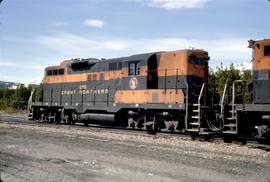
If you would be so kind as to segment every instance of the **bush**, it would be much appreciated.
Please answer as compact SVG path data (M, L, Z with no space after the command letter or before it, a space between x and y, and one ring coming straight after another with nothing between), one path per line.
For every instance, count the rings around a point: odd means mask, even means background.
M14 112L19 110L23 110L27 108L28 100L29 97L31 93L32 88L31 86L27 87L26 87L23 85L19 85L16 89L6 88L4 88L0 89L0 110L1 110L9 112Z

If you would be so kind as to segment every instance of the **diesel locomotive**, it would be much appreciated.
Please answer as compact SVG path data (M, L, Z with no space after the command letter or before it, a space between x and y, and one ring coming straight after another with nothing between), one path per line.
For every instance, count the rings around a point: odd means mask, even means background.
M270 40L255 41L251 40L248 46L253 49L253 80L249 83L239 80L224 85L224 91L220 95L215 92L215 85L208 85L208 65L209 57L207 51L196 49L189 49L165 52L155 52L111 59L98 59L94 58L84 59L75 59L63 61L60 65L45 68L43 83L42 98L36 99L34 90L29 98L29 119L39 120L49 122L73 124L79 122L86 124L105 122L132 128L156 131L164 130L186 132L193 134L202 134L217 133L227 139L233 136L242 136L255 137L260 141L270 141Z

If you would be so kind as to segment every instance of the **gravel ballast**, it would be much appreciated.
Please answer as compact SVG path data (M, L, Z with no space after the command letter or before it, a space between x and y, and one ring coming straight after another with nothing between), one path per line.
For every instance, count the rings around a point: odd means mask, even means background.
M74 127L63 125L22 124L0 121L0 145L1 175L3 181L258 181L270 181L270 152L245 145L233 144L228 144L220 142L215 142L193 141L188 138L175 135L148 135L143 132L135 133L122 132L117 130L100 129L88 127Z

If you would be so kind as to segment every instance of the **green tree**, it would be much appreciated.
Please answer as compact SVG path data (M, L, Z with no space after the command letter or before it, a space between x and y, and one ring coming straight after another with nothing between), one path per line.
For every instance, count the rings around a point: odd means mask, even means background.
M231 64L229 67L223 68L222 66L217 68L215 71L211 69L210 68L209 75L209 83L215 85L216 91L221 96L223 92L225 84L228 84L229 89L232 89L232 83L236 80L241 80L245 81L243 82L236 83L236 100L239 102L248 102L250 99L250 94L248 90L248 85L252 80L251 70L241 70L237 69L235 65ZM232 90L230 90L230 94L229 92L227 96L226 94L226 100L228 100L228 101L232 99Z
M31 92L32 88L31 86L26 87L23 85L19 85L16 89L6 88L4 88L0 89L0 110L11 111L19 110L28 108L27 107L27 102Z
M236 69L236 68L232 63L228 68L227 66L224 70L221 66L221 68L218 67L216 71L211 70L209 73L209 82L210 84L214 84L216 87L216 91L220 94L222 94L224 87L226 83L231 83L236 80L240 80L241 78L240 70Z

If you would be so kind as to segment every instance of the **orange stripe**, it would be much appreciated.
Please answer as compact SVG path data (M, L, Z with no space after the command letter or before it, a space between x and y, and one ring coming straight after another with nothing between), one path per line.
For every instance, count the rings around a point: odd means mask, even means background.
M116 91L115 96L115 103L135 104L158 103L156 104L179 104L184 103L184 95L182 91L182 90L171 89L167 89L166 91L163 89L150 89L148 90L120 90Z

